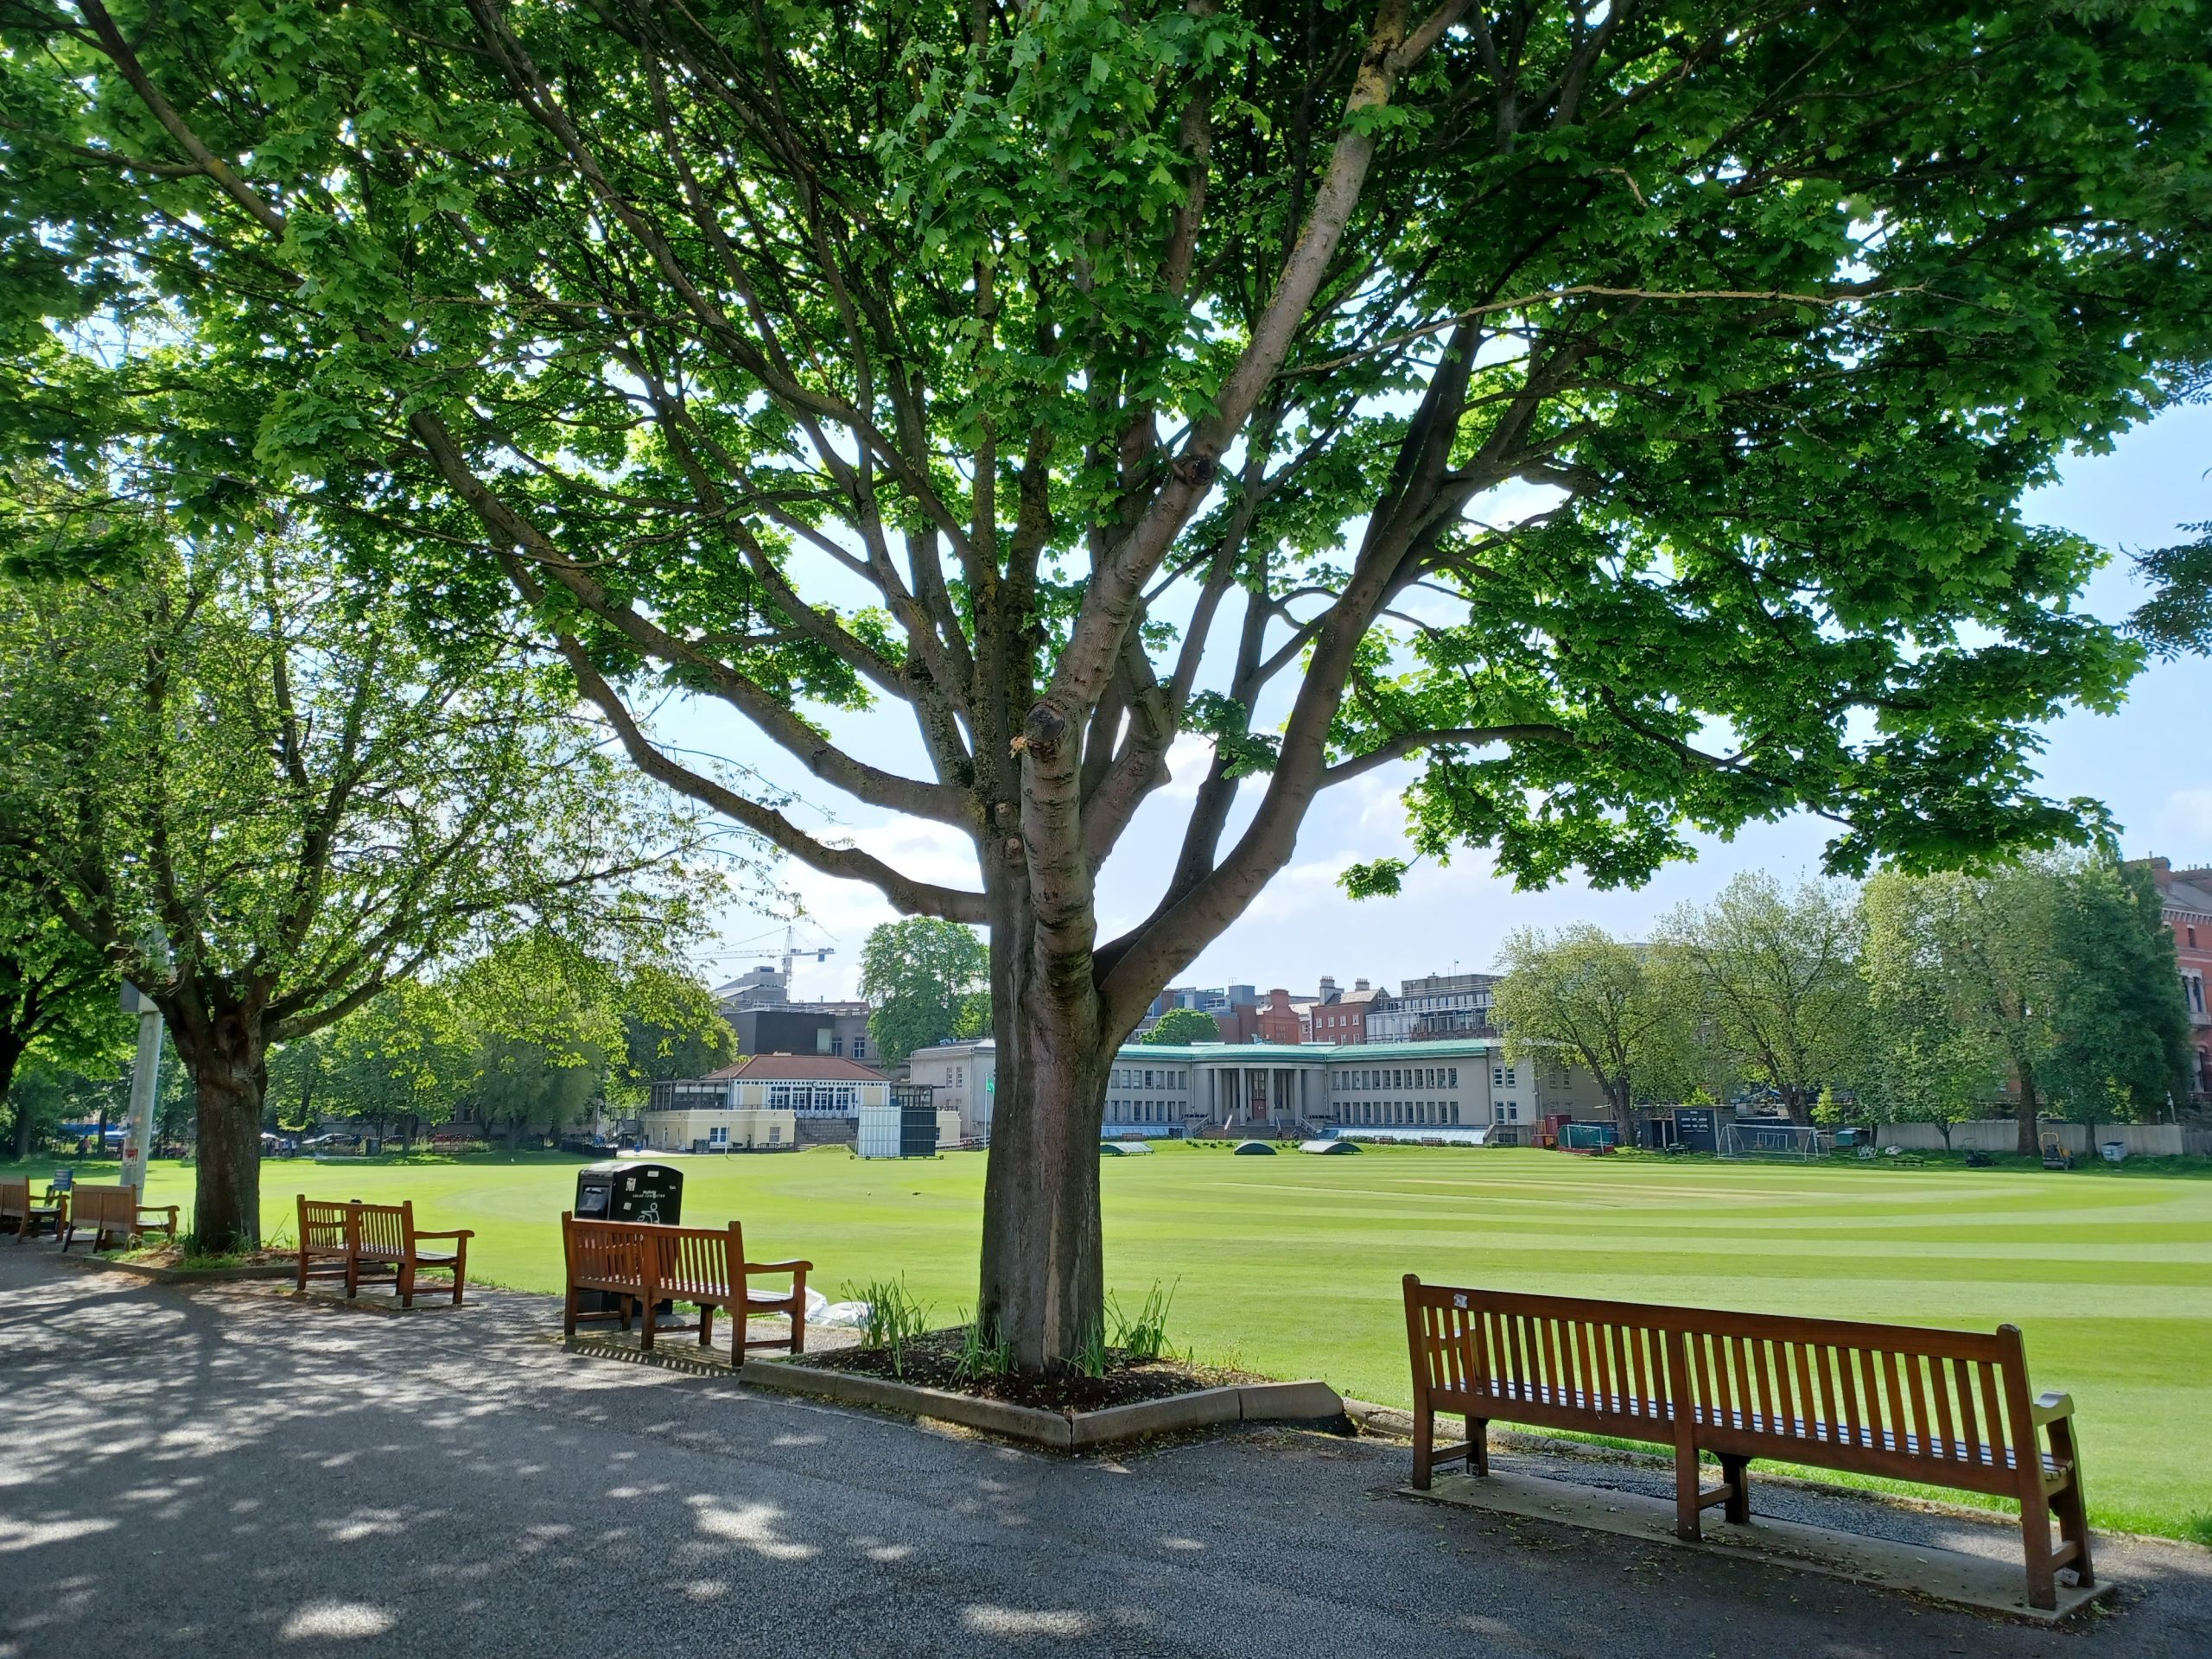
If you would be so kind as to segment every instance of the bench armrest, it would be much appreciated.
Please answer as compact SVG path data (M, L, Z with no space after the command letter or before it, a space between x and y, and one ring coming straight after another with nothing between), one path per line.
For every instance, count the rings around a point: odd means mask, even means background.
M793 1260L772 1262L747 1262L744 1266L747 1274L761 1273L784 1273L812 1271L814 1265L810 1261Z
M174 1225L180 1209L178 1205L141 1205L137 1208L141 1217L150 1215L165 1215L169 1218L170 1224Z
M458 1230L441 1231L418 1230L415 1230L412 1236L416 1239L468 1239L474 1236L473 1230Z
M2070 1419L2075 1408L2069 1395L2059 1392L2047 1392L2037 1397L2031 1407L2031 1422L2038 1427L2061 1419Z

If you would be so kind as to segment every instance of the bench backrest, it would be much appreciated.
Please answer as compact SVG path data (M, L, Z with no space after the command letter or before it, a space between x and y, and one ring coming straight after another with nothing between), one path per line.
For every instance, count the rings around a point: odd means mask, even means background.
M742 1247L741 1225L734 1221L720 1230L580 1218L563 1212L564 1253L570 1282L601 1287L634 1287L639 1292L688 1300L696 1294L715 1299L731 1295L741 1282Z
M134 1226L137 1221L139 1189L127 1185L87 1185L74 1186L72 1196L72 1217L77 1224L84 1228Z
M394 1205L361 1203L353 1205L358 1230L355 1247L358 1252L369 1255L399 1257L406 1255L411 1245L414 1230L410 1200Z
M566 1276L570 1283L610 1289L643 1290L648 1250L647 1227L643 1224L580 1220L566 1211L562 1216Z
M30 1202L30 1182L27 1179L20 1181L0 1182L0 1217L28 1218Z
M1424 1285L1410 1275L1405 1281L1409 1339L1417 1356L1415 1387L1439 1409L1484 1415L1492 1402L1550 1421L1556 1412L1612 1418L1624 1437L1669 1440L1679 1412L1692 1412L1701 1443L1723 1435L1737 1452L1784 1459L1809 1444L1851 1450L1854 1464L1904 1473L1929 1462L1997 1479L2015 1456L2025 1469L2036 1446L2020 1332L2010 1325L1990 1333L1727 1312Z
M302 1194L297 1196L299 1249L310 1253L338 1254L349 1248L348 1221L352 1205L344 1202L311 1200Z

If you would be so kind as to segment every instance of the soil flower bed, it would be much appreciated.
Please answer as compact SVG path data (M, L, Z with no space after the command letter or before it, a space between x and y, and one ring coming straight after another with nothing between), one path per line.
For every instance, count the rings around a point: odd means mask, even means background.
M1172 1357L1145 1358L1122 1348L1106 1348L1102 1375L1092 1376L1072 1370L1040 1377L1015 1374L968 1374L962 1364L965 1332L960 1326L929 1332L905 1342L896 1358L889 1347L852 1348L806 1356L786 1363L808 1369L852 1373L1052 1412L1089 1412L1216 1389L1261 1382L1267 1380L1240 1370L1205 1366Z
M143 1268L196 1272L296 1265L298 1252L265 1248L248 1251L210 1254L188 1252L181 1245L164 1244L112 1254L110 1259Z

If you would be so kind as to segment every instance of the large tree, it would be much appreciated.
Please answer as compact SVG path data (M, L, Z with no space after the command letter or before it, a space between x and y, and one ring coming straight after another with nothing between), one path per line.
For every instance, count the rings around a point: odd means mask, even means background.
M2079 813L2031 797L2030 724L2073 698L2109 707L2136 657L2071 604L2094 551L2022 523L2015 504L2071 444L2099 442L2186 383L2208 345L2205 11L2050 0L1439 2L1211 0L543 4L543 0L4 0L5 255L19 385L0 419L52 452L137 413L140 389L198 403L166 448L179 470L260 480L354 536L429 605L463 611L511 583L645 768L822 872L873 884L902 911L988 927L1001 1100L987 1182L978 1316L1034 1368L1066 1355L1102 1318L1096 1134L1113 1052L1153 1000L1286 866L1319 792L1408 758L1418 850L1486 846L1517 880L1637 880L1706 830L1809 808L1842 821L1829 861L1941 860L2074 833ZM974 849L972 881L880 857L678 747L649 717L671 686L727 706L825 789L950 828ZM1103 937L1096 883L1183 733L1213 745L1149 907ZM838 736L837 711L887 697L912 709L913 764ZM116 318L189 346L107 367ZM1401 861L1353 870L1357 891L1392 889Z
M1918 1035L1902 1058L1920 1067L1920 1086L1981 1091L2008 1078L2016 1092L2018 1153L2034 1155L2042 1117L2055 1113L2086 1122L2133 1119L2164 1109L2172 1090L2186 1088L2187 1029L2171 944L2146 872L2126 868L2106 849L2087 855L2003 865L1985 871L1915 877L1884 872L1866 887L1867 958L1879 1039L1895 1041L1899 1020ZM1894 1073L1900 1058L1892 1050L1881 1057Z
M971 926L931 918L914 918L874 927L863 945L859 989L874 1005L868 1027L882 1061L893 1065L905 1061L915 1049L947 1039L981 1036L991 1029L988 949Z
M1605 1094L1624 1145L1636 1144L1635 1101L1684 1077L1689 1067L1691 1013L1681 976L1663 953L1615 940L1594 925L1580 923L1550 937L1535 929L1509 934L1501 949L1502 976L1494 988L1492 1014L1504 1034L1509 1059L1529 1057L1558 1065L1580 1065L1590 1071Z
M1792 890L1762 871L1740 874L1707 906L1681 905L1668 916L1660 934L1710 1035L1734 1072L1772 1088L1794 1122L1807 1125L1823 1087L1854 1080L1865 1048L1866 987L1859 972L1856 898L1838 885L1804 880Z
M2055 1033L2047 1069L2051 1093L2068 1116L2086 1122L2149 1120L2188 1097L2192 1049L2172 932L2164 923L2159 895L2148 868L2123 863L2107 850L2055 866L2050 943L2062 971L2050 1018Z
M113 568L90 580L26 578L0 589L0 842L55 917L156 1001L194 1086L197 1126L194 1228L211 1244L259 1238L258 1161L270 1046L315 1033L417 971L474 949L523 920L553 919L582 931L652 929L675 911L658 891L680 832L626 769L596 751L601 732L573 716L566 671L510 658L504 638L422 639L387 596L332 572L329 550L274 524L200 537L155 521ZM7 529L25 541L67 531L31 505Z

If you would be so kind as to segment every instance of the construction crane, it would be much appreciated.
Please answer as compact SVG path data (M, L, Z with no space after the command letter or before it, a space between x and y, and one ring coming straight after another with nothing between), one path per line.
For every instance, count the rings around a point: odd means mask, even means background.
M791 960L806 954L795 945L791 925L785 923L783 926L783 995L789 995L791 991ZM814 949L814 961L824 963L837 953L834 944L817 944Z

